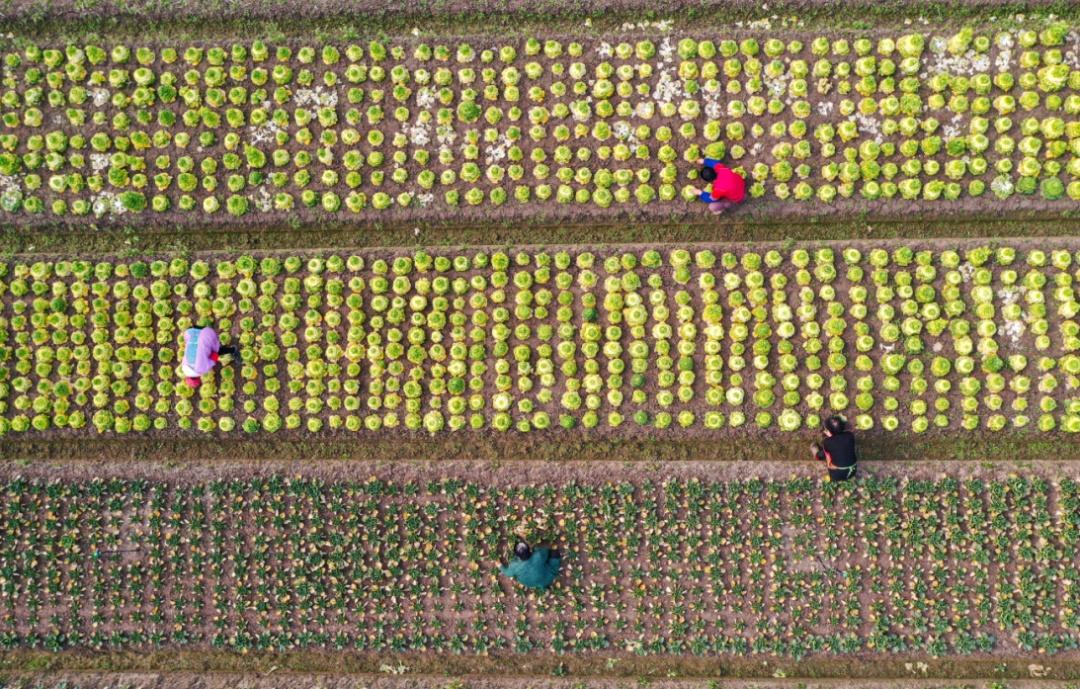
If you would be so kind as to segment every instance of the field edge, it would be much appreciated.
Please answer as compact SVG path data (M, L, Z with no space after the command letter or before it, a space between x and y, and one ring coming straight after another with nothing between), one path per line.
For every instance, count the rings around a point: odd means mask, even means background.
M274 672L346 675L385 675L402 668L400 676L474 677L488 679L494 677L596 679L636 679L639 686L650 685L654 680L723 678L773 681L779 678L798 680L836 679L857 680L906 680L904 687L912 687L911 680L922 687L927 679L977 681L1030 680L1036 672L1041 679L1065 681L1080 679L1080 658L1059 656L1049 659L1040 655L981 658L930 658L919 656L869 660L857 657L823 658L797 661L760 657L725 659L702 657L613 654L573 655L485 656L427 653L384 654L312 651L238 653L201 651L81 652L8 651L0 662L0 678L10 673L46 672L260 673Z
M165 461L255 461L270 457L295 462L324 461L382 462L400 460L474 460L519 463L531 461L582 461L599 460L639 464L696 461L743 464L761 460L763 453L772 459L801 464L806 458L808 445L819 436L813 433L747 435L730 433L689 439L639 438L583 434L575 431L555 431L532 434L471 432L434 436L419 432L316 439L292 437L235 438L211 435L205 438L65 437L42 439L5 438L0 445L0 460L13 462L110 460L118 462ZM1018 464L1052 457L1059 461L1080 461L1080 442L1065 433L1045 438L1028 433L911 435L867 432L860 434L859 456L863 462L887 464L898 461L920 461L944 463L1009 461Z

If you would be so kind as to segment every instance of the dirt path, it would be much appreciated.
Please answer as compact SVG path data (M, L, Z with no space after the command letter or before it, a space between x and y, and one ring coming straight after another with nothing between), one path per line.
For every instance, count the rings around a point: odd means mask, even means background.
M16 477L84 481L96 479L149 480L182 484L281 475L333 481L365 481L373 477L395 481L481 480L490 487L577 483L594 484L608 482L675 479L713 481L749 480L755 478L780 481L796 478L818 478L823 474L820 466L809 460L802 462L760 460L746 463L727 463L692 461L672 462L541 461L399 460L391 461L302 463L268 457L242 461L176 462L148 459L137 462L90 460L75 463L49 460L0 463L0 480L10 480ZM1020 462L1004 461L976 461L941 464L930 461L897 461L860 464L860 477L930 480L942 478L996 480L1019 476L1053 481L1068 478L1080 481L1080 462L1049 460Z
M305 674L271 669L265 673L98 673L66 672L12 675L9 679L12 689L30 686L46 689L114 689L121 687L128 689L628 689L633 685L629 679L601 678L559 678L509 675L500 677L470 676L453 677L408 674L403 676L366 675ZM815 680L770 678L759 680L657 680L649 683L650 689L784 689L954 689L959 687L988 688L1001 680L984 679L946 680L927 678L877 680ZM1010 680L1008 689L1067 689L1074 686L1066 682L1047 680Z

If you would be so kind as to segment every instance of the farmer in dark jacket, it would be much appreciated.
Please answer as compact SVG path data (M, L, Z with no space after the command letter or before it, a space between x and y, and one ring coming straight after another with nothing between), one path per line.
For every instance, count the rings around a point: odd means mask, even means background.
M846 422L839 416L831 416L824 421L824 440L822 445L815 443L810 447L815 460L824 461L828 471L829 480L834 482L845 481L855 476L857 459L854 435L847 428Z
M524 586L537 589L546 589L553 583L560 569L560 553L557 548L539 547L533 551L525 542L519 542L515 548L515 557L513 561L501 570L504 575L515 579Z
M699 173L700 178L710 186L706 189L702 190L695 187L690 187L698 196L699 200L708 204L709 210L715 214L720 214L742 202L745 197L745 182L744 178L715 159L705 158L697 160L702 167Z

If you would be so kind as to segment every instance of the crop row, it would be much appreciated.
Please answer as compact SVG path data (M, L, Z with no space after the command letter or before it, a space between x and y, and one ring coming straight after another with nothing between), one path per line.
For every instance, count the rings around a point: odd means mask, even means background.
M1080 196L1080 71L1072 26L1060 22L1033 29L986 32L965 28L952 35L914 33L885 37L766 36L595 40L537 39L426 44L414 39L349 45L248 43L162 46L27 44L4 53L0 117L0 206L7 211L90 217L131 212L290 213L300 209L360 213L395 207L547 204L608 207L681 201L693 179L692 164L700 155L724 156L748 178L750 197L829 202L843 198L928 200L1038 193L1047 200Z
M497 488L459 478L415 482L378 479L352 482L274 476L190 484L143 480L9 480L0 492L0 647L125 649L173 644L240 649L332 648L389 651L517 652L584 652L608 649L643 654L806 654L895 653L1057 652L1076 649L1080 634L1080 585L1075 576L1075 552L1080 543L1080 485L1071 480L905 480L868 478L851 487L810 480L579 482ZM520 529L537 538L555 538L568 553L561 577L547 593L530 593L500 577L498 570Z
M0 431L249 431L413 430L595 428L717 429L747 425L791 431L819 427L822 416L843 412L861 429L1001 429L1080 430L1080 306L1074 281L1080 278L1080 253L981 247L936 251L900 247L865 250L829 248L733 252L673 250L533 251L403 255L390 252L348 256L238 257L234 260L68 261L0 264ZM183 331L193 325L210 325L241 350L237 361L216 368L196 391L182 384L178 363Z

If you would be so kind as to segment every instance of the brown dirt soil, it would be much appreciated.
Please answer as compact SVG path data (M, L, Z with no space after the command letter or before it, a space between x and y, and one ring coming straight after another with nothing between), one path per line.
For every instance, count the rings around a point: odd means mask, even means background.
M1077 211L1077 203L1067 198L1051 201L1036 197L1013 196L1004 202L984 196L977 198L965 196L953 201L927 201L846 199L830 203L772 199L751 199L718 217L711 215L700 201L655 201L643 207L635 203L615 204L605 210L593 204L559 204L553 201L521 204L511 200L502 206L480 205L451 207L440 201L427 208L393 206L380 212L371 208L356 215L345 209L331 214L319 208L299 207L292 211L253 212L239 218L220 212L210 217L199 211L183 212L176 210L150 214L75 218L61 225L54 216L19 216L18 232L38 233L51 227L73 232L86 232L89 226L108 231L134 226L141 232L174 231L177 227L209 230L248 231L302 221L305 226L352 225L438 229L441 225L550 226L589 226L597 224L670 224L707 222L716 228L717 239L722 239L725 228L773 223L798 223L810 226L824 226L832 222L856 219L870 223L921 222L964 220L991 213L995 219L1035 222L1071 222ZM683 162L680 182L686 182L685 172L694 167ZM484 181L480 188L493 188Z
M0 463L0 481L16 478L88 481L96 478L159 481L185 485L204 481L241 479L278 475L336 481L365 481L370 478L422 484L428 481L451 479L480 482L493 488L527 485L544 485L574 483L601 484L611 481L675 480L734 481L756 478L781 481L801 477L815 478L823 474L820 465L808 459L802 463L762 460L751 464L717 463L689 461L677 463L589 461L543 462L512 462L455 460L316 463L300 466L268 456L258 461L186 462L182 464L149 460L134 464L103 459L79 463L36 461L25 463ZM1080 462L1065 462L1048 459L1028 462L967 462L943 466L937 463L900 461L859 465L859 475L863 477L929 480L943 478L994 480L1018 475L1052 481L1068 478L1080 481Z
M633 689L635 682L630 679L592 677L581 679L510 675L498 677L476 676L448 677L412 675L365 675L303 674L272 669L261 674L176 672L172 673L138 672L111 673L69 672L12 674L5 679L11 689L57 689L65 683L71 689L411 689ZM950 681L927 679L856 680L810 680L770 678L759 680L708 680L659 679L647 682L649 689L792 689L972 689L989 686L1000 680L980 680ZM1007 689L1068 689L1071 685L1058 681L1010 680Z
M688 461L740 462L768 460L805 462L809 443L818 438L813 434L777 435L755 443L703 439L600 438L585 434L559 431L552 434L518 434L495 435L476 433L434 436L418 433L406 439L392 435L335 440L274 437L257 439L204 438L160 440L131 437L5 439L0 445L0 459L21 463L41 460L74 462L107 459L119 462L168 461L260 461L269 457L292 462L432 460L479 460L515 463L526 461L614 461L664 463ZM1080 444L1070 437L1040 439L1027 434L965 435L961 434L914 437L878 433L859 433L860 461L867 462L921 461L950 463L1001 460L1016 464L1051 457L1061 461L1080 461Z
M816 240L901 239L909 241L940 237L964 239L1040 238L1077 235L1077 219L1011 219L971 216L965 218L889 221L826 219L820 222L746 222L732 218L716 220L699 216L686 222L638 223L594 222L584 226L530 221L482 225L451 223L374 224L339 221L306 224L268 223L255 226L169 226L100 228L90 234L83 228L61 225L27 230L20 226L0 226L0 252L7 254L54 254L61 257L124 253L128 255L168 252L302 250L388 246L454 247L493 244L632 244L645 242L666 243L795 241Z
M1064 683L1059 680L1080 678L1080 662L1057 659L1051 663L1018 657L991 660L923 658L888 661L839 660L787 662L765 661L726 662L697 658L590 658L535 655L504 660L488 657L465 657L453 655L394 656L389 664L386 657L319 653L253 653L242 655L219 652L160 652L107 654L22 652L4 654L3 669L24 676L86 676L90 673L116 673L174 677L173 673L195 673L196 683L223 672L250 681L272 677L302 678L284 685L289 689L307 688L303 680L313 673L326 678L344 674L387 675L387 667L404 670L419 689L429 689L420 675L465 679L464 689L497 689L491 676L514 676L524 689L563 689L563 685L548 685L554 675L572 677L572 689L587 689L585 682L602 676L613 682L614 689L683 689L687 683L672 678L708 678L710 689L768 689L874 689L890 687L902 689L1076 689L1075 681ZM624 681L633 678L633 686L628 688ZM489 683L476 685L482 678Z

